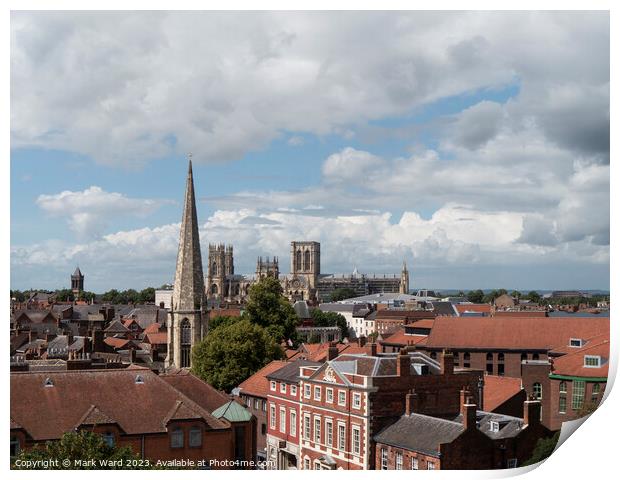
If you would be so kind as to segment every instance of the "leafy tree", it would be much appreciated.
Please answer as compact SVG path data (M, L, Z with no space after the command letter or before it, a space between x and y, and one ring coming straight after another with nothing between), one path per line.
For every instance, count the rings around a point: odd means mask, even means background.
M540 294L538 292L534 291L530 291L527 295L526 298L527 298L533 302L540 303L542 298Z
M120 461L123 469L132 468L132 461L136 461L133 468L138 469L140 464L140 456L136 454L128 447L109 446L100 435L86 430L82 430L78 432L68 432L63 435L60 440L46 442L45 446L38 446L32 449L21 451L16 459L22 460L19 464L23 465L25 461L31 461L55 459L59 460L59 465L51 468L58 469L119 469L117 465L111 464L112 461ZM76 460L90 460L94 460L94 466L81 466L75 464ZM63 465L63 460L69 460L68 465Z
M155 300L155 289L152 287L148 287L140 291L139 296L139 303L153 303Z
M209 330L211 331L221 326L228 325L240 321L243 317L239 317L225 316L219 315L209 319Z
M483 301L484 296L484 292L480 289L477 290L468 292L467 297L468 301L472 302L473 303L482 303Z
M291 339L295 343L297 338L295 328L300 321L294 309L286 297L284 297L282 288L279 281L272 277L263 277L259 282L255 283L250 287L246 307L245 314L250 321L255 324L267 329L271 337L278 343L283 340Z
M311 311L311 313L315 326L320 327L338 326L341 331L341 337L344 338L348 337L348 328L346 320L344 316L336 312L324 312L317 308L316 308Z
M509 294L511 295L511 296L518 299L522 296L521 292L515 290Z
M56 290L56 300L61 302L70 301L74 300L74 295L72 290L70 289L59 289L61 290Z
M358 296L355 290L348 288L338 288L333 291L330 296L330 301L335 302Z
M218 389L229 391L271 361L283 357L282 349L266 329L252 322L245 317L235 322L222 325L210 331L208 335L192 349L192 372Z
M546 459L552 454L559 439L559 430L552 437L539 439L533 452L531 457L527 461L523 463L523 466L530 465L537 463Z
M11 290L10 293L10 298L15 300L16 301L21 303L25 301L26 297L25 293L20 291L21 290Z
M117 302L120 297L120 293L119 291L115 289L111 289L102 295L102 299L104 302L117 303Z

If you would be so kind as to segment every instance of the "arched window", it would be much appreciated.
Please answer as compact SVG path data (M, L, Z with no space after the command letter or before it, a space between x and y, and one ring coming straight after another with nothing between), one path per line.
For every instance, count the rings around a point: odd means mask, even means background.
M532 360L539 360L539 354L536 353L532 355Z
M504 353L499 353L498 356L498 362L504 362Z
M526 361L527 359L527 355L526 353L522 353L521 356L521 361Z
M486 358L487 361L492 361L493 359L493 355L491 353L487 353Z
M310 260L310 251L308 250L306 250L304 254L304 269L305 271L309 271L311 269Z
M297 250L296 254L295 255L295 267L296 271L298 271L302 269L302 257L301 250Z
M211 270L211 275L215 276L216 274L217 276L217 263L215 261L212 263Z
M240 286L238 283L234 288L234 295L237 296L240 294Z
M216 284L213 284L211 287L211 294L215 294L214 295L218 293L218 288Z
M533 384L532 388L534 397L539 400L542 399L542 385L539 383L537 382Z
M464 359L465 361L469 361L470 359L470 353L466 352L464 355Z
M182 320L180 327L181 332L180 335L181 344L180 348L181 358L181 368L188 367L190 366L191 341L192 339L191 325L188 319L186 318Z
M431 352L430 357L431 358L434 360L437 358L437 353L435 352Z
M565 381L561 381L559 384L559 392L562 393L567 393L567 384Z

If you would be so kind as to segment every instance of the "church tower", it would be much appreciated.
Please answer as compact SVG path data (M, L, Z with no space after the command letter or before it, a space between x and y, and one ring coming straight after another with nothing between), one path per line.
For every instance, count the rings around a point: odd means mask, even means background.
M81 272L78 265L75 271L71 276L71 288L74 295L76 299L80 292L84 290L84 276Z
M191 367L191 349L207 333L207 316L204 310L204 299L205 291L194 190L191 156L190 156L179 242L179 246L170 315L168 323L168 352L165 367Z
M409 273L405 261L403 261L403 267L401 273L401 277L399 293L403 294L407 294L409 291Z

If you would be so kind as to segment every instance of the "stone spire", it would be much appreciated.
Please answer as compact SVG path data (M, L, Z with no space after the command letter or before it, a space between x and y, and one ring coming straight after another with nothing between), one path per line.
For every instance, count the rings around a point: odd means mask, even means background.
M401 273L401 279L400 284L399 293L403 294L407 294L409 291L409 273L406 264L405 260L403 258L403 265Z
M201 310L204 297L204 283L198 226L191 159L190 154L189 167L187 177L182 220L179 241L179 245L172 301L176 311L192 311Z

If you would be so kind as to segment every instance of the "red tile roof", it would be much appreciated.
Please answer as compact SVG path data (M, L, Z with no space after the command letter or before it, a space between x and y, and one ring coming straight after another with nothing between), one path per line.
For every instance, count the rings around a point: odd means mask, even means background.
M122 349L126 347L127 347L130 342L130 340L122 338L111 337L107 337L104 339L104 343L114 348L115 349Z
M424 335L414 335L406 334L405 329L401 327L397 331L380 341L378 343L384 344L401 346L414 345L426 340L427 337ZM416 324L420 322L416 322Z
M560 375L587 377L607 377L608 375L610 349L609 348L609 333L597 336L590 340L581 348L576 348L570 349L568 353L558 358L553 360L553 374ZM587 355L600 356L602 361L600 367L586 367L584 357Z
M168 340L168 336L167 332L163 332L159 333L160 332L156 333L148 333L145 337L145 343L162 345L160 344L167 344Z
M228 395L216 389L193 374L186 369L181 369L173 373L160 374L160 378L168 383L206 410L212 412L229 401L230 399Z
M206 410L147 368L131 367L124 369L60 371L37 372L13 372L10 376L10 415L14 422L22 426L34 440L59 439L64 432L73 430L75 426L91 417L106 418L115 421L126 434L166 433L166 422L172 411L175 415L179 409L177 402L181 401L186 415L187 409L200 418L212 429L229 429L229 424L214 417Z
M266 377L269 374L281 368L287 364L287 362L279 360L274 360L258 371L239 385L240 393L246 394L266 399L269 391L269 382Z
M466 312L470 312L483 313L490 314L491 308L491 304L456 304L455 307L459 314L462 314Z
M484 410L491 412L511 398L520 393L522 389L521 380L520 378L490 375L485 375L484 379L483 400Z
M160 333L160 331L161 325L158 323L152 323L144 329L144 333L146 334L151 333Z
M600 334L609 332L609 317L519 317L515 318L501 317L452 317L446 316L436 318L434 325L428 337L427 346L435 348L472 348L487 349L491 348L520 350L525 349L549 350L557 345L567 345L571 337L582 338L588 338Z

